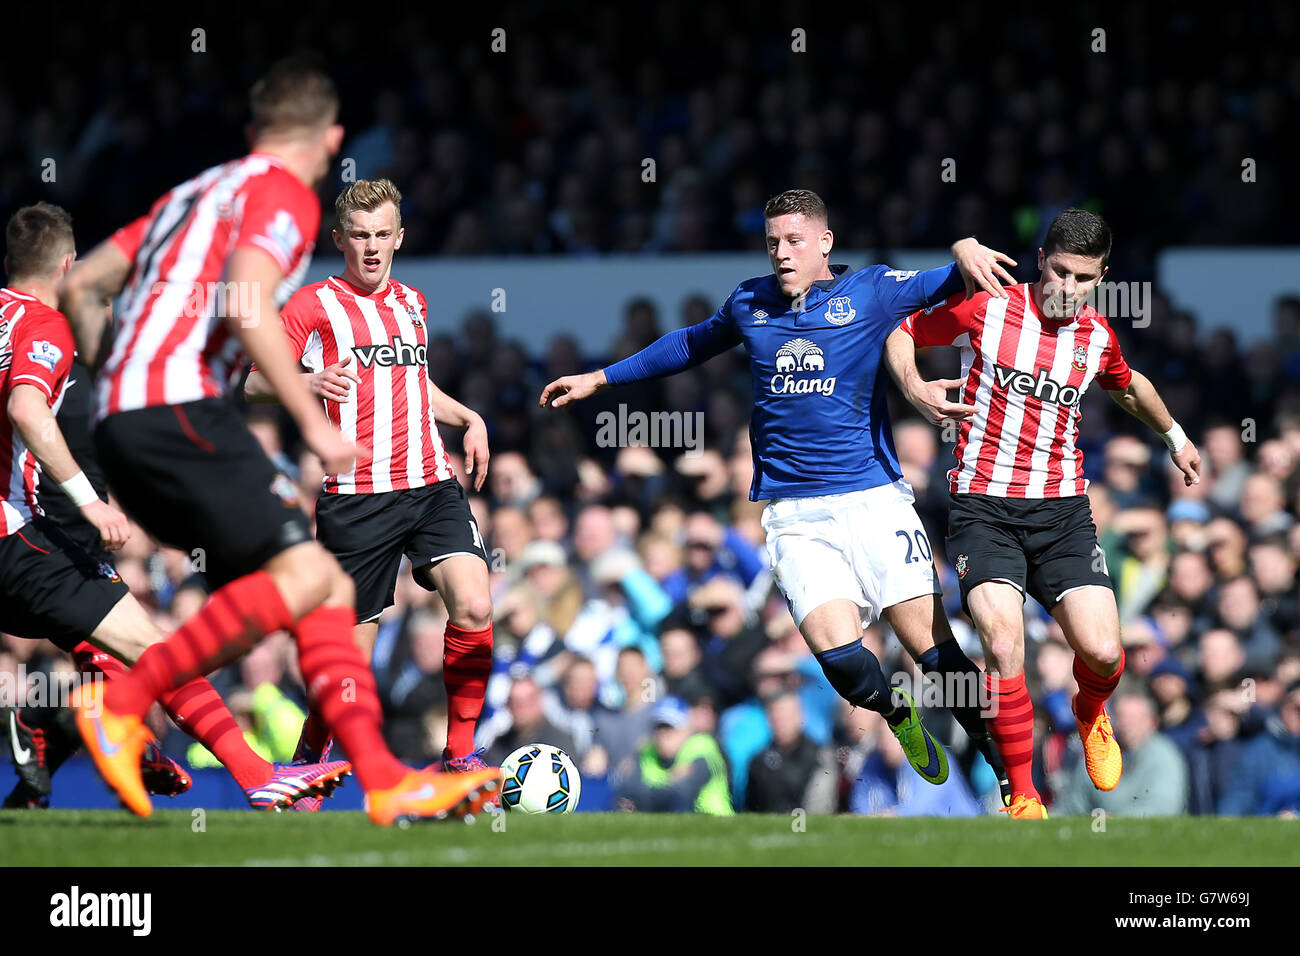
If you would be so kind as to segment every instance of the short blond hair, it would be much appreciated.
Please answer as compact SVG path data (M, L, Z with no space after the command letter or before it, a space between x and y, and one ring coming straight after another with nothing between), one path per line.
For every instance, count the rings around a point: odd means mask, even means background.
M358 180L350 184L340 193L335 202L336 226L340 232L346 232L351 212L355 210L372 212L387 202L393 203L396 211L396 227L401 229L400 192L392 181L385 178L374 180Z

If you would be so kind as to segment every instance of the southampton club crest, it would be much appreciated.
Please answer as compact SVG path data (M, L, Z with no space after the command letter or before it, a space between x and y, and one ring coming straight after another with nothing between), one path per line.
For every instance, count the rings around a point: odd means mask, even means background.
M270 490L279 497L285 507L294 508L299 507L298 491L292 480L282 472L277 473L270 486Z
M419 329L423 327L423 323L419 316L418 310L408 303L404 303L405 308L415 328Z
M851 296L841 296L830 299L824 316L829 323L836 326L846 325L852 321L856 314L852 304Z
M1088 372L1088 347L1085 345L1080 345L1074 349L1074 360L1071 364L1081 372Z
M968 555L964 554L960 554L957 559L954 566L959 579L964 579L969 569L968 562Z

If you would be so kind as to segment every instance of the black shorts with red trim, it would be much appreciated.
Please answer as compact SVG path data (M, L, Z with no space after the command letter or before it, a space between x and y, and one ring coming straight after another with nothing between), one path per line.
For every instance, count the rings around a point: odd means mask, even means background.
M209 398L178 405L155 406L111 414L97 425L95 438L99 459L114 494L125 510L155 539L190 554L195 571L203 572L213 590L261 567L280 552L311 539L309 520L299 507L296 485L272 464L234 406L224 399Z
M968 596L973 587L988 581L1001 581L1011 584L1050 611L1070 589L1093 585L1113 588L1097 538L1088 497L1083 495L1044 499L1012 499L976 494L951 494L946 552L958 575L963 610L969 615Z
M316 502L317 537L336 557L355 583L357 619L359 623L375 620L395 602L395 586L402 556L408 556L414 570L429 567L456 554L470 554L488 562L482 539L461 484L453 478L418 488L367 494L322 494ZM421 574L414 579L428 589L428 580Z
M93 525L81 518L75 520L53 519L47 514L45 520L57 526L58 530L89 556L112 567L116 565L116 556L104 547L100 533Z
M0 538L0 631L25 638L49 640L69 653L76 644L87 639L129 590L110 563L80 547L54 522L39 516L13 534Z

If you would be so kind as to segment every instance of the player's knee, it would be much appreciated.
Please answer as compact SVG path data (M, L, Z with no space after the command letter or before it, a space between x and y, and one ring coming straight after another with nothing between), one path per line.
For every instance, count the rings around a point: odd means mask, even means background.
M1089 643L1089 649L1095 669L1104 674L1111 674L1118 668L1122 652L1121 643L1117 636L1099 635Z
M296 620L322 604L330 597L336 572L342 573L337 561L317 542L306 542L278 555L267 566L267 571L271 575L286 606Z
M335 561L330 582L330 589L324 604L336 607L355 607L356 590L353 579Z
M475 631L485 629L492 621L492 605L490 594L477 592L455 600L449 619L453 625L463 630Z
M1021 643L1017 636L1006 629L998 633L988 635L986 639L992 661L1001 672L1010 672L1021 651Z

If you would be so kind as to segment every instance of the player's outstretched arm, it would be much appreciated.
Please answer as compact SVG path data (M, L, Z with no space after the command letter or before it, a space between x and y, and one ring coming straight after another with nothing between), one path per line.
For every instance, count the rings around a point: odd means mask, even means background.
M234 313L226 316L234 333L298 426L305 442L321 459L327 473L347 473L355 463L356 449L333 426L326 417L322 408L305 385L298 363L293 356L279 320L279 310L274 299L274 291L283 277L282 270L270 255L258 249L240 247L231 254L226 278L238 288L250 288L254 294L233 296L238 305Z
M1133 370L1131 380L1127 388L1119 390L1107 390L1111 398L1124 409L1160 435L1170 450L1171 459L1184 476L1185 485L1190 486L1200 482L1201 460L1198 449L1186 436L1183 430L1172 417L1154 386L1147 378Z
M110 239L102 242L83 259L78 259L64 278L60 298L60 309L69 321L81 360L88 368L95 369L102 363L101 346L109 326L111 301L124 287L131 270L131 261L117 244Z
M975 414L975 407L949 401L947 395L948 390L962 387L963 379L938 379L926 382L921 376L915 358L916 347L914 339L902 328L898 328L886 340L886 363L893 378L906 399L933 425L939 425L947 420L964 421Z
M951 251L965 284L967 301L979 291L984 291L995 297L1007 298L1001 282L1015 286L1015 279L1002 267L1001 263L1017 266L1016 261L1004 254L983 245L972 236L953 243Z
M128 521L122 513L97 497L87 478L68 447L44 392L36 386L19 383L11 392L6 411L16 431L41 466L44 477L57 483L81 511L86 520L99 532L105 548L113 552L123 547L130 534Z
M609 386L605 372L603 369L579 375L564 376L549 383L543 390L539 399L539 406L546 407L551 398L550 407L557 408L586 398Z
M633 355L600 370L580 375L561 377L546 386L539 399L539 405L543 407L552 399L551 407L558 407L589 397L605 387L675 374L690 369L741 343L741 338L729 316L733 293L712 317L689 327L670 331Z

